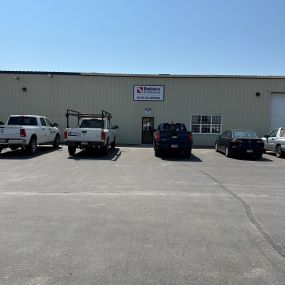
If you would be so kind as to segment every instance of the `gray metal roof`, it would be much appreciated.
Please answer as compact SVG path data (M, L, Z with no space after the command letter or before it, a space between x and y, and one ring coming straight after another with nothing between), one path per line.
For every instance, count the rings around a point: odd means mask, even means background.
M169 74L138 74L116 73L100 73L76 72L65 72L43 71L1 71L0 69L0 74L14 74L12 75L21 74L26 74L45 75L43 74L50 75L58 75L81 76L94 76L117 77L138 77L153 78L151 77L158 78L225 78L248 79L285 79L285 76L267 75L191 75Z

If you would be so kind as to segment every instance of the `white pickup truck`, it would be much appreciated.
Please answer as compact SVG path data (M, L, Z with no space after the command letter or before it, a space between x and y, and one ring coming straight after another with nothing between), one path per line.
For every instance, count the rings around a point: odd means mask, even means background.
M265 135L262 139L264 142L264 149L266 152L266 150L275 152L277 157L283 157L285 153L285 128L280 127L269 132L269 134Z
M87 114L78 112L73 110L67 109L66 118L67 116L67 127L64 133L64 138L68 148L69 155L74 155L77 148L82 149L101 149L107 155L110 147L114 149L116 145L116 133L115 129L119 126L111 126L111 114L107 112L102 110L101 114ZM69 117L73 116L77 118L77 128L69 128Z
M57 124L52 124L48 118L42 116L34 115L11 115L7 120L6 124L0 126L0 152L5 148L10 148L11 150L15 150L19 148L23 148L28 150L33 155L37 150L37 145L42 145L51 144L55 148L59 148L60 134Z

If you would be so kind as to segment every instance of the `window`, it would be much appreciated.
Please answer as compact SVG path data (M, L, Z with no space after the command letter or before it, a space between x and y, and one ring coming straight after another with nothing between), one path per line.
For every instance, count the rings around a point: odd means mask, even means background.
M37 126L37 119L35 117L25 116L12 116L9 118L8 125L18 125L33 126Z
M102 119L85 119L81 121L80 128L104 128L104 123Z
M52 127L52 123L46 118L45 119L46 123L48 127Z
M42 126L46 126L46 120L45 122L44 118L40 118L41 124Z
M276 137L278 130L279 129L274 129L276 130L271 131L269 135L269 137Z
M222 129L222 116L220 115L192 115L191 123L191 127L192 133L207 134L220 134Z
M158 126L158 131L187 131L185 125L181 123L173 123L171 124L167 123L163 123Z

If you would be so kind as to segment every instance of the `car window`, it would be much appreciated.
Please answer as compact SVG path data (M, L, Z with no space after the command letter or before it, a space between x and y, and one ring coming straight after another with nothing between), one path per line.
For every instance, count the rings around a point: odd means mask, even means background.
M253 131L233 131L232 134L233 134L232 137L235 138L241 138L256 139L258 138L258 135Z
M225 138L226 136L226 132L225 132L221 134L221 138Z
M285 129L281 129L280 132L280 137L285 137Z
M268 136L271 137L276 137L278 130L279 129L275 129L271 131Z
M46 126L46 120L45 122L44 118L40 118L40 121L42 126Z
M158 126L158 128L159 131L178 131L176 132L183 131L187 131L187 130L184 124L182 123L176 123L168 124L170 123L165 123Z
M47 126L52 127L52 123L46 118L45 119Z
M221 137L223 138L227 138L231 137L231 132L229 131L225 131L222 135Z
M87 120L82 120L81 125L80 123L80 128L104 128L104 124L103 120L97 119L89 119Z
M37 121L35 117L25 116L13 116L9 118L8 125L18 125L33 126L37 126Z

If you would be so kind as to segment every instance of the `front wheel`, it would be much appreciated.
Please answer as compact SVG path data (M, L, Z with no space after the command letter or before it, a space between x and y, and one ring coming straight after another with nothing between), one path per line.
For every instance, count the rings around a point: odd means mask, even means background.
M31 155L32 153L32 155L36 153L37 149L37 141L35 137L33 137L33 139L32 137L28 146L28 150Z
M10 148L13 152L14 151L18 149L18 146L10 146Z
M215 151L218 152L218 145L219 144L215 143Z
M283 152L282 151L281 146L277 146L276 149L276 157L281 158L283 156Z
M71 154L71 156L75 154L76 150L76 147L72 146L68 146L68 152L70 156Z
M231 157L231 152L229 146L227 146L225 150L225 156L227 157Z
M59 134L57 134L54 140L53 144L53 148L59 148L59 144L60 138Z

